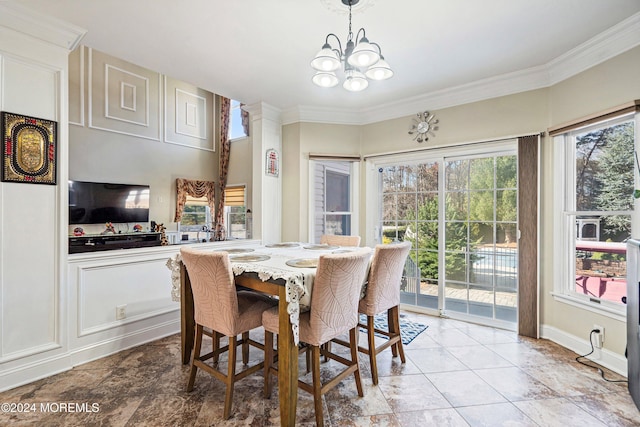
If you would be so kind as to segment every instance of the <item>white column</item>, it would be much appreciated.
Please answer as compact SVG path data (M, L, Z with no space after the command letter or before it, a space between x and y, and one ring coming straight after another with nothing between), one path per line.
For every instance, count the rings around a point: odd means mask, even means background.
M85 30L45 16L14 3L0 2L0 110L57 122L57 144L56 185L51 185L5 182L0 183L0 314L0 390L72 367L65 353L68 343L66 332L67 316L66 286L68 187L68 55L84 35Z
M258 103L242 107L250 113L251 125L250 133L252 144L252 168L253 174L252 193L253 239L261 239L264 244L281 242L282 234L282 136L281 111L265 103ZM276 151L278 158L278 176L271 176L266 173L266 159L267 151L272 149Z

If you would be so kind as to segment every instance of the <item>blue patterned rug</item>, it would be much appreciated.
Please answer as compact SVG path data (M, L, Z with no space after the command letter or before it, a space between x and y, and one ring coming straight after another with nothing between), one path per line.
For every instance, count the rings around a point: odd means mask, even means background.
M421 333L429 327L423 324L403 319L401 314L400 321L401 336L403 345L407 345L417 337ZM374 326L378 329L387 331L388 329L386 312L375 316L374 319ZM365 324L367 321L366 316L361 314L360 317L360 323ZM387 339L387 337L377 333L374 335ZM361 331L366 332L366 330L361 329Z

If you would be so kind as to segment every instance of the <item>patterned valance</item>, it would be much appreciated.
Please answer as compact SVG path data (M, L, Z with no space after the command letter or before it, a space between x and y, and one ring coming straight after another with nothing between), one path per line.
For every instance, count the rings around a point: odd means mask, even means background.
M174 221L180 223L186 201L187 195L196 198L207 197L207 203L213 215L215 211L215 206L214 202L215 196L215 183L212 181L192 180L180 178L176 179L177 195L176 212Z

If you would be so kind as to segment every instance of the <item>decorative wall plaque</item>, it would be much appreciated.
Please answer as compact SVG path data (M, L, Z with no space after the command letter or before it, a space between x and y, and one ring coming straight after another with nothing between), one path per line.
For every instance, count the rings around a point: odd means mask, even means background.
M266 167L265 172L267 176L278 177L279 173L279 158L278 153L275 149L270 149L266 151Z
M47 184L56 184L57 130L57 122L6 112L1 112L1 118L2 126L3 152L2 181Z

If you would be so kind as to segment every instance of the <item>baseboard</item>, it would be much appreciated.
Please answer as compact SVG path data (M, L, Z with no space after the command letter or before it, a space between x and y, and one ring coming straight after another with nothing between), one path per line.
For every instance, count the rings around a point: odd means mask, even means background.
M542 325L540 329L541 338L545 338L550 340L581 355L591 352L591 346L588 340L572 335L554 327ZM627 377L627 359L622 355L613 352L605 348L601 349L596 348L592 354L586 358L592 361L623 376Z
M128 334L118 336L80 348L74 349L56 356L34 362L0 373L0 392L15 388L68 370L72 368L119 352L137 346L180 332L180 320L172 320L146 328L134 331ZM179 359L175 363L182 363Z
M78 366L119 352L131 348L175 334L180 332L180 320L171 320L143 329L139 329L127 334L122 335L71 351L70 354L72 367Z

